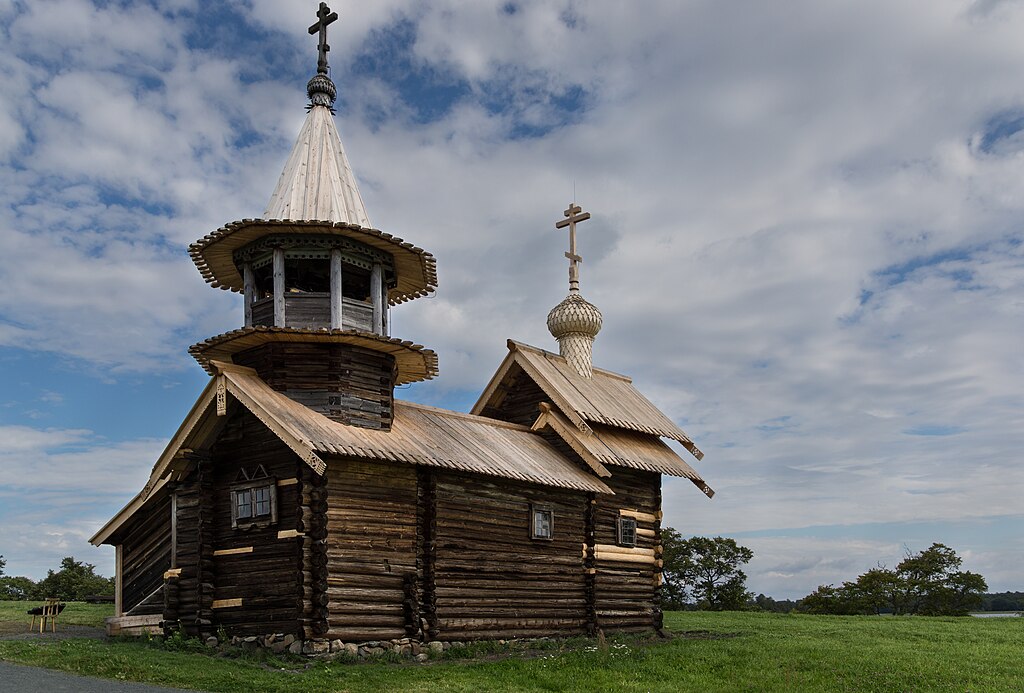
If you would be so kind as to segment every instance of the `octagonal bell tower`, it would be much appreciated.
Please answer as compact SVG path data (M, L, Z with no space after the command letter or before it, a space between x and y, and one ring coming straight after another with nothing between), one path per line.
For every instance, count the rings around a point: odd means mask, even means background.
M338 16L321 2L317 21L309 31L319 35L318 71L307 84L308 113L262 218L231 222L189 246L189 253L204 278L215 287L244 294L244 327L191 346L190 352L209 373L216 373L218 361L252 367L270 386L306 406L344 424L389 430L392 418L394 386L428 379L437 375L437 355L419 345L389 337L388 308L428 294L437 287L435 258L424 250L372 227L333 118L336 88L328 72L326 29Z

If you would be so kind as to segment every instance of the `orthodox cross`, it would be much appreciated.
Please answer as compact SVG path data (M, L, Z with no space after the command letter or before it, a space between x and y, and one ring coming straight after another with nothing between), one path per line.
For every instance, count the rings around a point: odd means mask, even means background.
M582 257L576 254L576 224L591 218L590 212L584 212L574 201L563 213L566 218L556 222L555 229L562 229L569 226L569 251L564 254L569 261L569 276L570 292L579 292L579 276L578 263L582 261Z
M311 35L319 33L319 51L317 72L321 74L327 74L328 70L327 54L331 48L327 43L327 26L338 19L338 14L331 11L326 2L320 2L317 13L318 21L309 27L308 32Z

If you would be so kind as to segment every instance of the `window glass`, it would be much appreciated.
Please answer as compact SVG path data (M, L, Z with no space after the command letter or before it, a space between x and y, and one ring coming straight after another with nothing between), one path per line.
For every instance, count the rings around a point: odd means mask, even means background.
M626 546L635 546L636 542L636 534L637 524L635 518L625 517L619 517L619 544Z
M552 538L553 511L537 509L533 511L533 530L532 534L533 538L549 539Z
M254 516L265 516L271 514L271 502L270 498L271 490L269 487L261 487L255 489L255 509Z
M236 517L240 519L252 518L252 491L247 489L236 492Z

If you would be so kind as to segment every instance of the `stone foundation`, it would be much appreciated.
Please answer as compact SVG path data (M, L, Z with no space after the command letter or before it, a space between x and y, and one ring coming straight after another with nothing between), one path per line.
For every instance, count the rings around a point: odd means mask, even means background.
M273 634L264 636L235 636L223 642L212 636L205 640L207 646L214 648L234 647L238 648L265 649L276 654L288 653L316 658L326 658L343 657L354 659L378 657L390 653L401 657L412 658L422 661L438 657L452 647L464 647L465 643L456 641L452 642L433 641L425 643L414 638L406 638L355 643L323 639L299 640L292 634ZM502 645L506 641L499 641Z

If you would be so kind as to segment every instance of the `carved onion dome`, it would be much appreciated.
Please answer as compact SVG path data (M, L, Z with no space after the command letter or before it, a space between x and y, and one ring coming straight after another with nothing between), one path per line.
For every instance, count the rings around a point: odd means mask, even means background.
M592 344L602 326L603 316L598 308L584 299L577 291L572 291L567 297L550 311L547 317L547 325L551 334L559 343L560 353L578 374L586 378L592 378Z
M583 377L589 379L593 377L592 360L592 347L594 339L601 329L603 318L597 307L583 299L579 292L579 264L582 260L576 249L576 225L591 218L590 212L585 212L573 201L563 213L564 218L555 223L555 229L569 228L569 251L564 254L569 261L569 295L549 312L547 319L548 329L559 344L560 353L574 370Z

